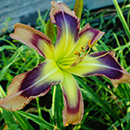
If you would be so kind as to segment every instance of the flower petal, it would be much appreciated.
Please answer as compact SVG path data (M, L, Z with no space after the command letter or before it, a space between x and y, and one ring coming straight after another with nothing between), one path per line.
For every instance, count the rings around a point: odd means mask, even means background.
M63 118L63 122L65 126L69 125L70 124L75 124L80 123L80 122L82 119L84 111L83 102L82 95L78 85L76 81L72 75L66 72L64 72L64 75L63 82L61 82L61 87L63 92L64 98L64 103Z
M104 32L102 32L96 29L93 29L92 26L91 28L89 24L88 24L82 28L79 34L79 39L75 47L70 56L74 55L74 52L79 51L80 51L81 47L84 47L82 48L87 49L89 43L90 45L89 46L96 43L99 39L103 36Z
M80 25L80 20L75 14L75 12L70 10L68 6L62 3L57 3L54 1L52 1L51 4L52 4L52 8L50 14L50 18L51 22L57 25L57 30L58 28L57 32L58 32L57 36L56 53L56 59L58 59L64 56L64 57L68 56L75 44L75 42L78 38L78 34Z
M52 59L54 54L54 49L53 44L52 44L50 39L43 33L37 30L36 30L30 26L29 25L25 25L20 23L16 23L14 27L15 30L14 33L10 34L10 37L19 41L20 41L26 45L30 47L35 49L40 55L45 56L43 57L50 59L48 58Z
M26 73L25 73L18 75L14 78L12 82L8 88L8 93L6 97L0 100L0 106L6 109L13 111L21 109L28 103L30 102L30 100L40 96L46 95L45 94L50 90L51 86L52 86L61 82L62 80L63 75L62 71L58 68L55 62L56 61L50 60L46 60L46 61L41 64L40 64L32 70Z
M88 35L92 35L91 40L91 44L92 44L101 38L104 34L105 33L96 29L94 29L88 24L90 23L86 24L86 26L84 26L81 30L79 34L80 38L84 38L85 35L89 37ZM82 44L82 43L83 42L79 43ZM87 47L87 46L86 45L86 47Z
M115 53L114 51L110 51L108 52L103 52L93 53L90 55L85 57L85 59L80 63L76 66L69 69L67 70L70 72L76 75L81 76L90 76L88 75L92 76L96 75L97 76L104 76L110 79L114 86L117 87L119 83L123 83L130 82L130 74L128 73L120 66L115 57Z

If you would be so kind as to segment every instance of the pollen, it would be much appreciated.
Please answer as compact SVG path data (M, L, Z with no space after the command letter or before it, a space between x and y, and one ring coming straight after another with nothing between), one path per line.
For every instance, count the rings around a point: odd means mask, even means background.
M79 53L77 50L74 54L76 55L76 59L74 63L70 65L72 66L70 67L74 67L75 66L83 60L85 56L85 51L82 45Z
M74 51L74 54L80 56L81 55L80 52L76 51L75 53Z
M75 51L74 53L76 56L75 62L72 64L71 63L71 67L73 67L80 63L84 58L84 57L88 55L91 49L96 43L98 41L96 41L92 44L91 45L92 40L90 39L88 42L88 50L85 50L83 46L82 45L80 51Z
M88 43L88 47L92 46L91 45L91 40L89 40Z
M85 51L83 47L81 47L80 51L85 53Z

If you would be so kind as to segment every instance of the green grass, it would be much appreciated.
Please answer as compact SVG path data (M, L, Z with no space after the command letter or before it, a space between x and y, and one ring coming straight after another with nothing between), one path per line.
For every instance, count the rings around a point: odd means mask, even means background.
M79 84L83 95L85 112L81 123L74 126L70 124L68 127L64 127L62 117L63 102L62 93L59 85L52 87L52 90L48 94L44 96L31 101L23 110L12 112L0 108L0 130L7 127L11 130L16 130L14 129L22 130L33 130L38 127L41 130L47 129L50 130L56 129L65 130L102 130L116 130L120 129L125 130L129 130L130 126L130 83L120 84L116 90L108 79L101 77L87 77L83 78L75 77ZM94 11L83 9L82 19L81 20L81 27L83 27L86 23L90 23L91 26L105 32L105 34L99 42L92 49L93 52L102 51L115 50L117 58L122 67L124 67L130 74L130 33L129 29L130 25L130 1L125 1L122 7L117 4L116 0L113 0L115 8L106 8ZM36 51L30 48L15 40L8 40L8 35L4 35L0 37L0 41L2 44L0 47L0 96L1 98L6 95L7 89L13 78L16 75L27 71L31 69L36 66L45 59L38 55ZM48 12L43 17L38 10L38 15L37 24L36 28L49 35L53 42L56 40L56 27L45 22L46 17ZM48 25L55 31L54 36L51 35L51 32L45 32Z

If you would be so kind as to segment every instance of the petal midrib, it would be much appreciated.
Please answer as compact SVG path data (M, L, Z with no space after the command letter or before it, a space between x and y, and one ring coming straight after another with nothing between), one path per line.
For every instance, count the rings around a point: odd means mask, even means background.
M48 77L52 74L56 72L58 69L58 67L52 71L42 78L27 88L18 92L17 93L10 96L10 97L4 100L8 100L9 98L9 100L17 95L21 94L21 93L30 89L40 82Z
M82 65L88 66L86 65L97 66L103 68L107 68L119 71L123 73L126 73L127 75L127 72L125 72L119 69L112 67L104 65L99 64L87 63L82 63Z

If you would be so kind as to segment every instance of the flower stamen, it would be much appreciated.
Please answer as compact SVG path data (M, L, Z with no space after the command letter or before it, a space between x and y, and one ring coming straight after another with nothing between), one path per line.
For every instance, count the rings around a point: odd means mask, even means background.
M77 56L75 62L73 64L72 63L70 67L74 67L75 66L79 63L84 59L84 57L88 55L91 49L97 42L97 40L92 44L91 45L92 40L90 39L88 42L88 49L87 53L86 51L83 47L82 45L79 53L77 50L74 54Z
M92 46L91 45L91 38L88 42L88 47Z
M85 51L83 47L81 47L80 52L84 52L85 54Z
M81 54L81 53L77 51L73 54L80 56Z
M83 60L86 54L85 55L85 51L83 47L81 47L80 52L76 51L74 54L77 56L75 62L73 64L72 63L70 67L74 67L75 66Z

